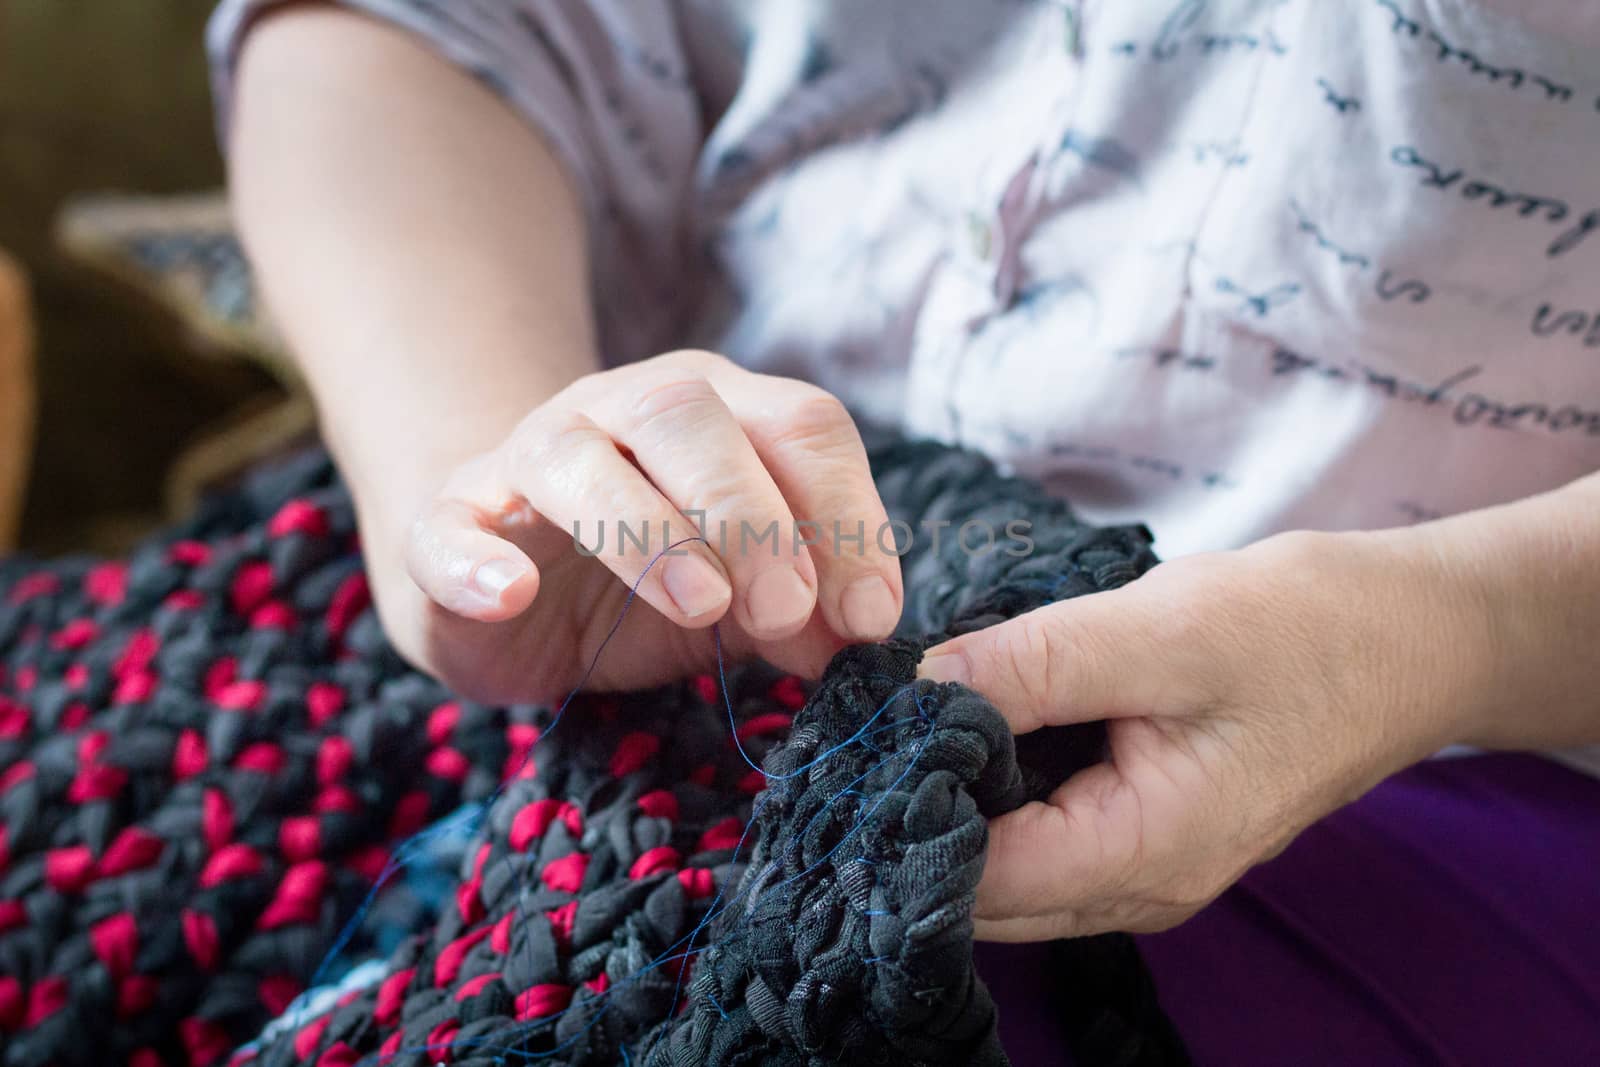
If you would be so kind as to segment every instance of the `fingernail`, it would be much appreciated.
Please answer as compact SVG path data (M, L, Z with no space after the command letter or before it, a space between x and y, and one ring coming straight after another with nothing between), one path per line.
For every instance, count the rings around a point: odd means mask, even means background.
M889 634L898 621L899 611L889 585L880 575L870 575L855 580L844 591L841 598L841 609L844 623L854 637L868 640L881 638Z
M958 653L942 653L928 656L922 660L918 670L919 677L938 682L952 682L970 685L971 679L971 672L965 656Z
M764 630L785 630L809 617L815 602L813 590L792 567L776 566L765 570L753 580L747 594L747 608L756 626Z
M525 572L525 568L508 560L496 559L487 561L477 567L473 576L473 583L477 590L493 601L498 602L504 592Z
M668 558L662 578L664 588L680 612L691 618L713 611L731 597L731 587L718 571L708 562L695 554Z

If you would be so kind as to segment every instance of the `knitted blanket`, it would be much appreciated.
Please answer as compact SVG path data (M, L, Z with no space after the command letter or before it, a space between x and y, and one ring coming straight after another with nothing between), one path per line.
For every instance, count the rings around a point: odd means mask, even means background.
M1122 585L1155 563L1145 530L1090 528L1032 485L1000 477L982 457L930 444L875 443L873 465L891 514L910 523L1031 520L1031 553L916 544L904 559L909 600L900 639L842 651L813 690L758 663L645 693L580 697L565 708L489 708L456 699L389 650L368 599L349 501L320 451L271 467L124 561L0 562L0 1065L204 1067L224 1061L335 1067L370 1064L1003 1064L992 1000L971 969L972 903L986 843L986 820L1048 790L1100 753L1097 727L1048 730L1013 741L998 713L973 692L914 679L923 647L1057 599ZM450 907L383 960L381 978L315 1011L298 1006L265 1042L235 1051L296 999L333 948L360 949L362 933L340 935L372 885L403 863L417 833L463 803L482 802ZM1117 937L1061 943L1057 981L1075 1052L1083 1064L1184 1062L1130 942Z

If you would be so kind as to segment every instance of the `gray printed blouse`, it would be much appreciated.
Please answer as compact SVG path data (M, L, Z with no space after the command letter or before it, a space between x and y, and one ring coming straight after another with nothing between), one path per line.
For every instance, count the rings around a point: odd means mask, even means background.
M1070 494L1094 520L1145 519L1167 555L1243 544L1283 528L1384 527L1517 498L1600 468L1600 5L1544 0L341 0L411 30L502 94L547 139L584 191L596 266L594 289L608 359L619 362L690 344L716 349L754 368L817 381L867 415L979 449ZM232 61L251 17L273 0L224 0L213 24L212 43L224 116Z

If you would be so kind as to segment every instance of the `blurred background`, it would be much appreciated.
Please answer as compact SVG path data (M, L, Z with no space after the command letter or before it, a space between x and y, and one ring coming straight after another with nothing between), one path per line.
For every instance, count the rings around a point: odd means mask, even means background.
M204 485L225 479L243 459L305 431L309 416L277 358L271 330L258 313L220 194L224 172L215 141L202 33L213 0L0 0L0 547L44 554L121 551L156 524L180 511Z

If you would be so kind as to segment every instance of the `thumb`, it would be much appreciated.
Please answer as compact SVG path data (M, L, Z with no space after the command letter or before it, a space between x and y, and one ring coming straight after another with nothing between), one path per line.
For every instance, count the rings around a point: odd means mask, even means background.
M498 622L518 615L532 603L539 588L539 572L522 549L483 528L473 508L461 501L444 499L433 502L410 529L404 561L411 578L433 602L457 616L483 622Z
M929 680L957 682L979 691L1001 711L1016 734L1028 733L1041 727L1157 713L1173 689L1169 682L1171 651L1162 648L1160 621L1151 605L1130 586L1046 606L994 626L957 637L927 651L918 673Z

